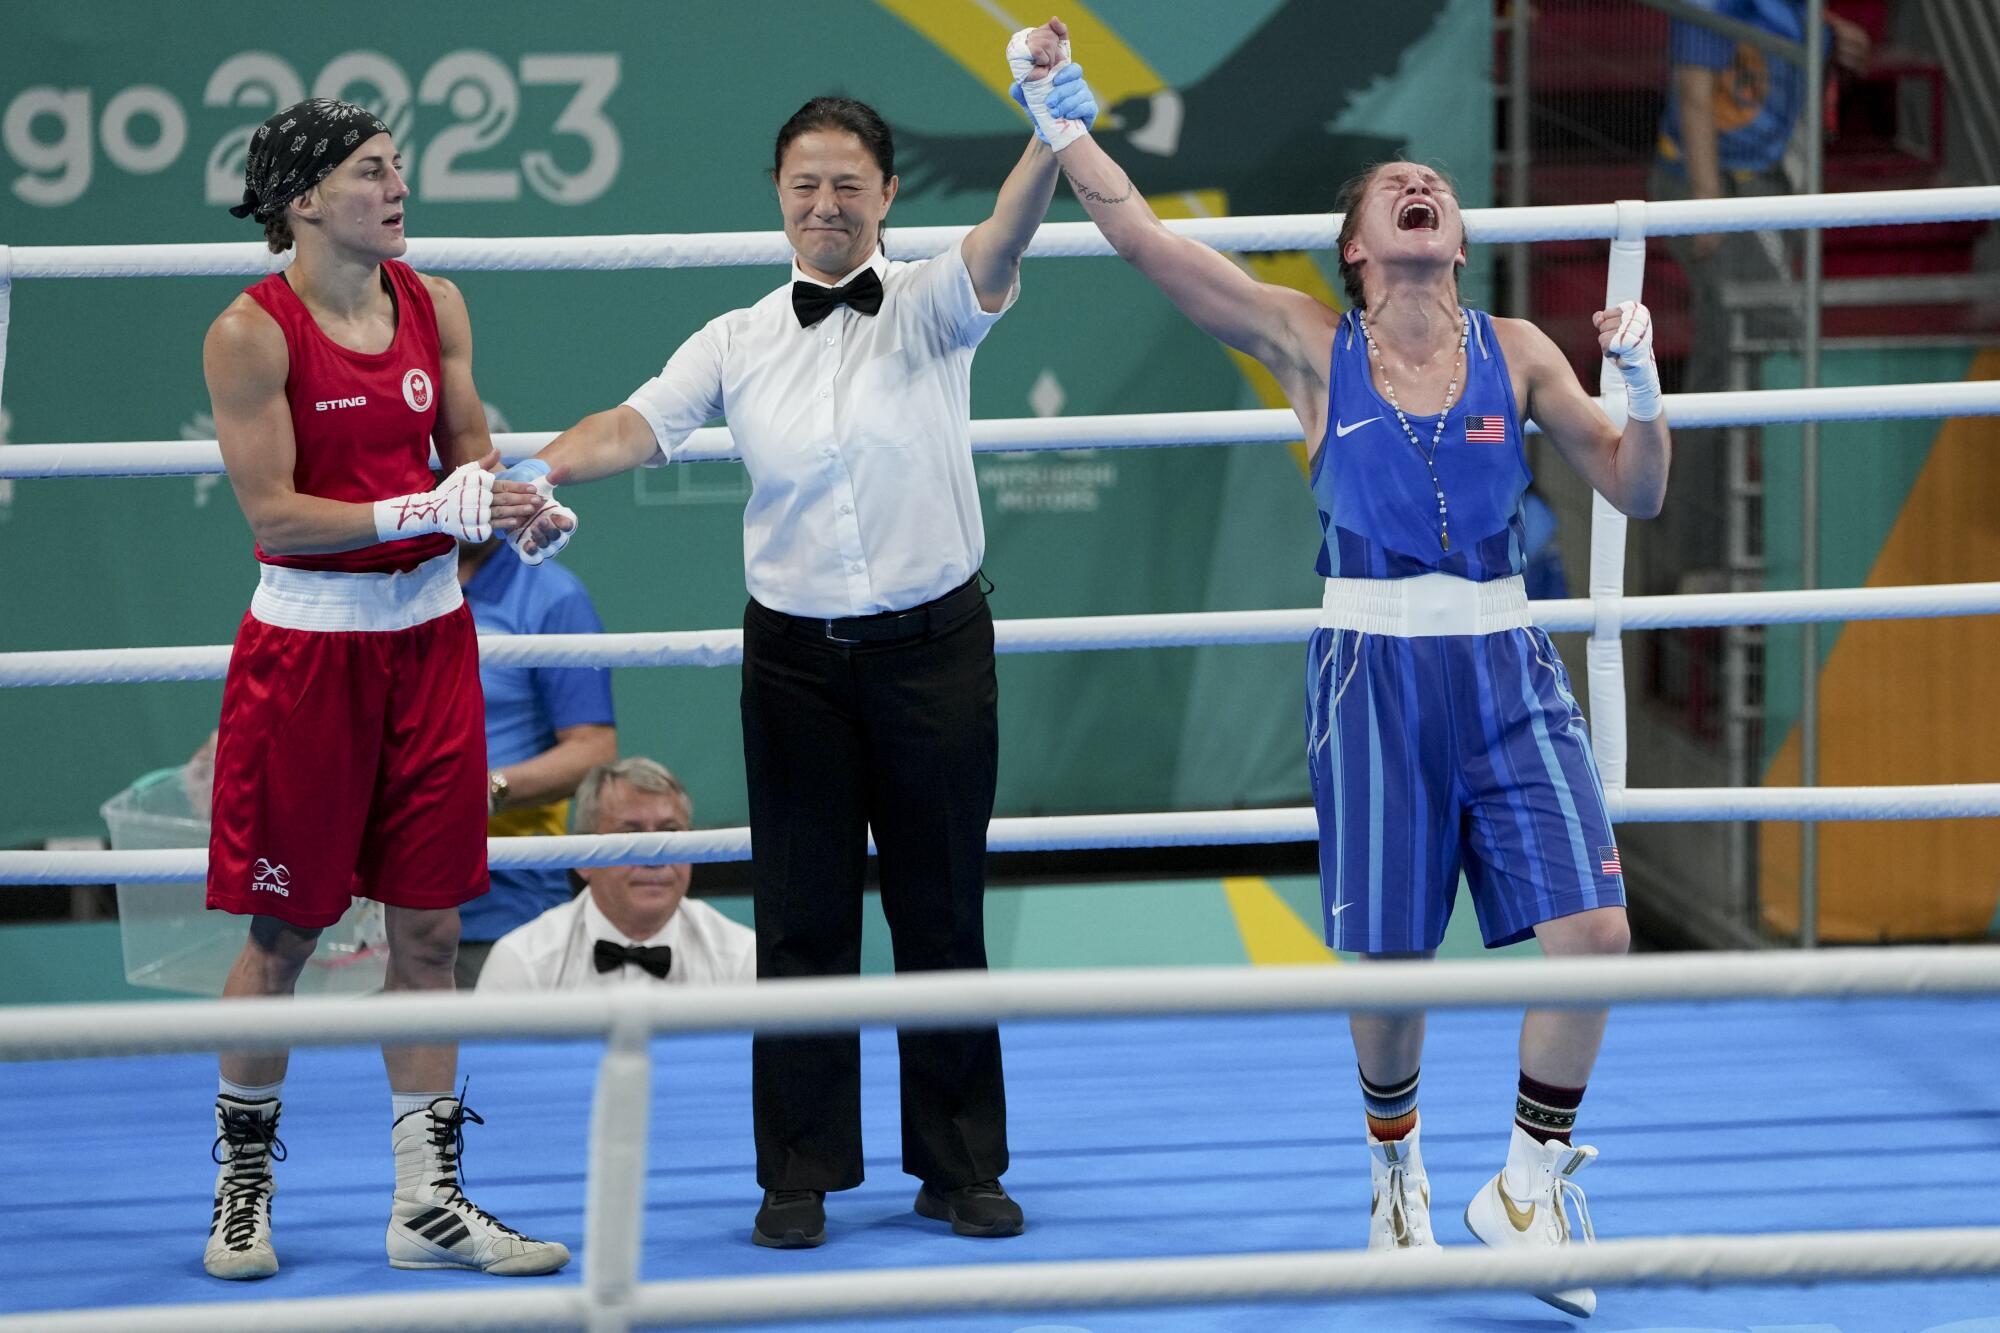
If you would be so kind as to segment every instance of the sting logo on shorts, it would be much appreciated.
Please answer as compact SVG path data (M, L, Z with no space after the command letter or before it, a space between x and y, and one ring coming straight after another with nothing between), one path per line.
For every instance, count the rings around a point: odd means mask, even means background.
M292 876L287 867L280 864L276 865L260 857L253 868L252 891L261 891L273 893L279 896L289 897L289 883Z
M432 406L433 388L429 376L421 368L414 368L406 372L402 382L402 391L406 402L412 411L423 412Z

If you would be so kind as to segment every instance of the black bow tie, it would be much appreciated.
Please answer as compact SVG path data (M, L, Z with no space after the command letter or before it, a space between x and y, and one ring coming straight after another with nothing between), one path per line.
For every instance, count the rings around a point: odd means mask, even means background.
M795 281L792 288L792 304L801 327L810 327L822 320L840 305L847 305L864 315L872 316L878 312L883 300L883 288L879 277L871 267L861 272L848 283L830 288L804 281Z
M655 977L664 980L669 974L673 952L669 946L625 946L608 940L598 939L594 947L594 962L597 971L601 973L615 970L627 962L637 965Z

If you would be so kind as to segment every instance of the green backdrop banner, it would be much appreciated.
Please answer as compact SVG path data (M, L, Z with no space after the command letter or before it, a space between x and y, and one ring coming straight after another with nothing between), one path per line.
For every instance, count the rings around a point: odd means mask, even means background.
M397 131L413 188L407 225L419 237L777 229L768 173L774 130L807 96L836 91L870 100L896 128L904 186L889 229L978 220L1025 140L1025 122L1004 95L1005 16L979 0L831 0L806 12L792 3L548 5L495 0L474 10L418 3L250 8L204 0L173 5L82 1L12 7L0 47L0 245L254 240L254 227L232 219L247 132L276 106L307 94L369 103ZM1102 0L1069 9L1081 61L1111 106L1099 134L1166 214L1329 209L1340 180L1374 159L1417 154L1455 171L1469 207L1486 204L1492 136L1486 86L1491 8L1481 0L1421 0L1375 9L1364 24L1325 0ZM979 463L996 612L1001 618L1312 605L1314 513L1291 450L1264 446L988 457ZM1003 658L1003 814L1293 803L1307 794L1299 747L1299 649L1289 646ZM0 483L0 651L227 642L255 584L249 536L224 479L209 477ZM15 282L0 429L15 443L212 437L199 356L203 330L245 282L231 278ZM497 425L552 430L622 400L696 327L783 281L782 269L459 275L477 332L476 378ZM975 365L974 412L986 417L1265 406L1235 362L1122 263L1068 260L1030 263L1020 304L986 341ZM570 496L589 524L564 561L586 580L611 631L713 628L740 624L742 471L733 465L689 465L599 483ZM95 807L136 775L187 756L215 722L219 683L0 690L7 750L0 845L100 831ZM705 825L744 819L734 670L621 670L615 683L623 750L657 755L687 778ZM1331 264L1295 258L1259 272L1331 294ZM1051 217L1083 217L1066 196Z

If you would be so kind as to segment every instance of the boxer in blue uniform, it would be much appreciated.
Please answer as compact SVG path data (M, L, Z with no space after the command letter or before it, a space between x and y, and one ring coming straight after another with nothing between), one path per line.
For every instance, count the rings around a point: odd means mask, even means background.
M1258 282L1225 256L1165 229L1121 169L1086 132L1089 93L1079 74L1057 71L1022 88L1022 98L1092 218L1111 243L1202 328L1265 365L1282 385L1312 447L1311 483L1321 519L1325 603L1307 663L1307 739L1320 830L1323 924L1329 946L1373 957L1427 957L1438 947L1462 872L1489 946L1536 936L1548 955L1621 954L1630 946L1618 855L1582 718L1553 645L1530 621L1525 591L1523 419L1534 419L1565 461L1621 510L1637 518L1659 512L1671 453L1645 307L1631 301L1594 316L1600 346L1625 381L1624 424L1615 424L1585 392L1554 343L1534 325L1462 308L1456 291L1466 237L1454 190L1435 170L1405 161L1376 167L1344 188L1339 263L1351 308L1343 313L1303 292ZM1568 1140L1603 1035L1604 1010L1530 1010L1523 1023L1516 1118L1506 1162L1467 1206L1467 1226L1490 1246L1551 1246L1592 1236L1575 1175L1596 1153ZM1415 1106L1423 1014L1352 1015L1372 1160L1371 1248L1434 1248ZM1574 1316L1593 1312L1594 1293L1576 1288L1540 1295Z
M1463 870L1489 947L1523 941L1542 921L1624 904L1615 846L1583 720L1552 642L1530 623L1522 577L1526 562L1524 498L1530 480L1511 377L1491 316L1461 308L1465 383L1450 412L1425 418L1399 413L1373 383L1366 315L1354 308L1337 325L1331 364L1331 445L1314 453L1311 480L1324 535L1317 572L1328 579L1322 626L1310 642L1307 684L1308 755L1321 829L1323 922L1329 947L1373 955L1433 952L1441 942ZM1473 596L1472 619L1432 631L1397 625L1413 598ZM1423 452L1436 436L1435 474Z

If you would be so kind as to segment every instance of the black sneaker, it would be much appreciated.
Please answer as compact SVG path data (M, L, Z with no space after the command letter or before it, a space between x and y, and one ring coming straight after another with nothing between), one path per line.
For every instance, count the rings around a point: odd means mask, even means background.
M753 1227L752 1240L756 1245L773 1248L810 1248L820 1246L825 1240L824 1190L766 1190Z
M914 1209L919 1215L930 1219L949 1221L955 1234L982 1237L1000 1237L1018 1235L1025 1229L1023 1211L1009 1196L997 1180L988 1180L948 1189L924 1183L915 1199Z

